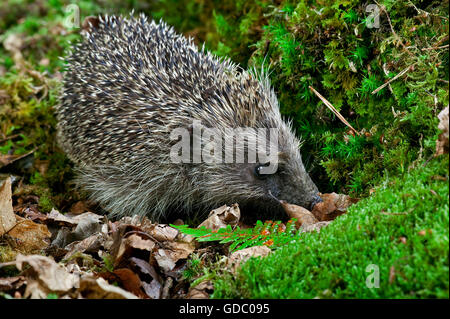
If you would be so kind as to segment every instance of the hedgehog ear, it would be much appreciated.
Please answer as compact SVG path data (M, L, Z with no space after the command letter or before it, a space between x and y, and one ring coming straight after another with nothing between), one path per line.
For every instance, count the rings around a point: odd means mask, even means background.
M82 24L82 30L86 31L90 33L94 31L94 29L98 29L99 25L101 21L99 16L89 16L85 18Z

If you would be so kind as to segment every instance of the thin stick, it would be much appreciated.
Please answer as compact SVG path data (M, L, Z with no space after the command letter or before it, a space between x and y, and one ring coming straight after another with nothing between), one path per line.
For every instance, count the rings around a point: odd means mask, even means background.
M313 93L314 92L319 99L321 99L324 104L340 119L344 124L350 128L353 132L359 136L360 136L360 133L351 126L348 122L331 103L327 100L311 86L309 86L309 87Z
M391 79L370 93L373 94L374 94L378 92L388 85L392 82L394 81L409 71L414 64L415 66L415 62L413 65L409 66L403 70Z
M2 139L0 139L0 143L2 143L11 139L14 139L20 136L20 134L16 134L12 135Z
M447 48L449 47L449 44L445 45L442 46L436 47L423 48L420 50L424 51L429 50L433 50Z

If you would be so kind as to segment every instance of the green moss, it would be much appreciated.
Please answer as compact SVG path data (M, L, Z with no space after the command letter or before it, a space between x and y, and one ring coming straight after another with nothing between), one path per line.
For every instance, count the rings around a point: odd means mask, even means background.
M449 298L449 195L448 154L419 167L402 177L385 179L370 198L361 201L350 208L347 214L340 217L320 232L304 234L298 241L280 249L263 259L252 259L242 267L236 278L221 278L215 282L214 297L219 298L364 298ZM370 265L378 267L380 276L379 288L367 288L366 281L373 271Z

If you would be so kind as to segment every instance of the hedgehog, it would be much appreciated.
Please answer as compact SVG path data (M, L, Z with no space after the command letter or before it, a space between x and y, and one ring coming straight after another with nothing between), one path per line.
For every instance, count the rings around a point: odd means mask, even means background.
M199 48L192 39L175 32L173 28L162 21L156 22L141 14L135 17L111 16L99 17L95 26L83 34L83 40L74 45L66 60L62 92L56 111L58 144L74 164L76 172L76 184L87 192L92 199L114 218L129 215L149 216L155 222L183 216L206 215L210 210L226 204L239 203L242 215L256 218L285 216L280 200L308 208L321 201L318 189L306 171L300 153L300 139L295 136L291 121L282 119L277 98L264 68L245 70L227 58L219 58L203 47ZM184 128L189 141L183 143L190 147L201 134L194 134L194 121L201 124L201 132L211 128L222 137L198 142L203 146L207 142L214 145L215 161L185 161L174 161L170 152L181 139L175 139L170 135L179 128ZM257 158L245 155L242 160L224 161L218 151L231 143L237 152L254 150L254 144L250 141L273 146L276 152L269 156L267 151L258 151ZM248 134L244 143L237 143L232 129L251 128L253 133ZM278 137L274 143L268 135L254 134L260 129L272 129ZM263 169L269 166L271 161L277 168L269 173L262 174Z

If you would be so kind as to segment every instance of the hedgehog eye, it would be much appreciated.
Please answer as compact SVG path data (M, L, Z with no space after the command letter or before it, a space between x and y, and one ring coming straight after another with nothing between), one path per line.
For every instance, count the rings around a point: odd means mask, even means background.
M262 169L270 165L270 162L263 164L259 164L256 166L255 167L254 172L256 177L260 179L266 179L270 174L265 173L267 174L262 173Z

